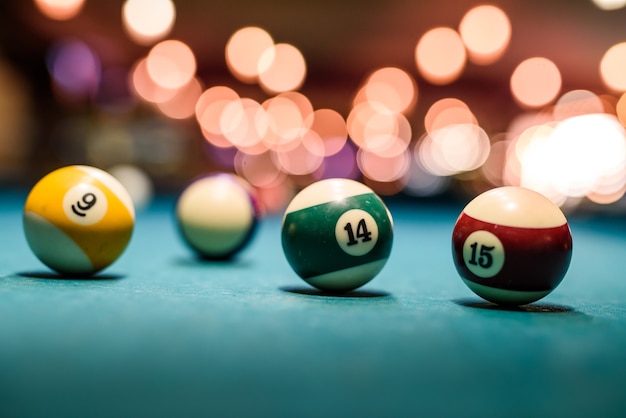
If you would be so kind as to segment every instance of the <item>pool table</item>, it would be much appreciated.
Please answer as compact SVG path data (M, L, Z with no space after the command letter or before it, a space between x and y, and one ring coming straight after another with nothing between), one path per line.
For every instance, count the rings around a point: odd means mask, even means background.
M569 217L574 241L571 267L561 285L545 299L522 308L501 308L481 300L465 287L452 264L451 231L464 202L388 200L396 224L392 254L382 272L363 288L341 296L320 293L298 278L288 265L280 246L280 216L264 217L251 245L231 262L208 262L196 259L180 241L173 219L174 199L160 197L138 214L133 238L123 256L104 272L90 279L74 279L56 275L43 266L28 249L22 230L22 207L26 193L5 190L0 199L0 417L56 416L61 417L433 417L626 417L626 268L619 263L626 262L626 218L573 214Z

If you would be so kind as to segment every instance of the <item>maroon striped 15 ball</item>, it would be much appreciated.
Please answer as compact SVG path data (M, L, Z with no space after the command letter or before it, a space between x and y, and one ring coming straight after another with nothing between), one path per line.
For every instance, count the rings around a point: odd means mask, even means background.
M491 302L502 305L522 305L534 302L546 296L558 286L567 272L572 254L572 239L568 222L560 208L543 195L534 191L519 187L501 187L486 192L478 196L465 207L455 224L452 237L452 247L455 266L463 281L474 293Z

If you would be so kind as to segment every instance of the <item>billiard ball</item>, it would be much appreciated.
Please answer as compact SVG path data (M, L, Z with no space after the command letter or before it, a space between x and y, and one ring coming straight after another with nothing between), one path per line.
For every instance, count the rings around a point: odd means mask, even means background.
M261 213L257 198L251 186L240 177L227 173L214 173L194 179L183 191L177 200L176 209L177 225L183 240L199 257L207 259L229 259L238 253L250 243L257 226Z
M296 273L305 281L320 290L334 292L346 292L357 288L367 283L381 271L391 252L393 237L393 223L391 215L384 203L370 188L356 181L345 179L325 179L312 184L300 191L287 206L282 223L282 245L286 259Z
M88 275L95 273L109 266L122 254L130 239L134 228L135 214L131 198L122 185L108 173L94 167L75 165L61 168L49 173L38 181L31 190L25 202L23 217L23 228L28 245L41 262L61 274Z
M567 272L572 254L572 238L566 216L554 203L540 193L520 187L500 187L485 192L474 199L463 209L453 229L452 244L454 264L463 281L474 293L491 302L502 305L522 305L534 302L546 296L558 286Z

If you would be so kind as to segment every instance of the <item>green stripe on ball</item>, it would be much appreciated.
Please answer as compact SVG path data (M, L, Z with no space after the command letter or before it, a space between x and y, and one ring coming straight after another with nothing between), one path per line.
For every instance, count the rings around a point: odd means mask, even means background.
M381 199L373 193L367 193L313 206L286 214L283 222L282 237L282 244L286 257L294 270L301 278L306 279L380 260L387 259L391 249L393 238L393 228L387 209ZM337 240L341 239L350 240L349 228L355 245L366 245L363 241L374 237L371 230L378 229L377 241L371 250L362 255L351 255L342 249ZM354 209L360 209L368 213L377 222L375 227L364 225L359 226L357 222L351 222L350 228L343 225L337 226L337 222L344 213ZM346 236L335 237L335 229L340 230L345 229Z

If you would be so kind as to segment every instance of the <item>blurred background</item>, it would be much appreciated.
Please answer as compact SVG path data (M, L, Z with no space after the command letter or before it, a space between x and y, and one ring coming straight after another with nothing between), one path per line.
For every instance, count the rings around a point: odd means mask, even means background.
M268 212L280 213L296 190L325 177L347 177L363 181L382 195L424 199L458 196L465 200L487 189L503 185L522 185L543 193L566 210L591 210L609 213L626 212L626 95L626 0L511 0L486 3L473 1L280 1L228 0L15 0L0 2L0 187L29 189L43 174L67 164L89 164L116 174L141 205L155 193L176 193L195 176L212 171L235 172L256 187Z

